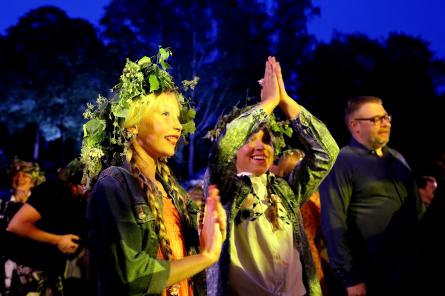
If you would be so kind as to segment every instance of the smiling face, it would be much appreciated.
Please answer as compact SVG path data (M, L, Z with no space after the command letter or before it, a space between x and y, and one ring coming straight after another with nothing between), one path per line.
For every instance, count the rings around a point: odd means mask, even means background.
M365 146L372 149L380 149L388 143L390 135L391 127L390 121L385 119L375 122L368 120L361 120L363 119L376 118L378 117L383 118L387 113L382 104L378 103L371 102L363 104L351 117L349 127L353 137L360 143Z
M169 157L174 155L176 145L180 137L182 129L179 119L180 112L176 94L172 93L163 93L156 98L157 102L145 115L140 123L138 128L137 139L138 144L144 149L147 154L153 158Z
M30 175L26 173L23 171L19 171L13 175L12 184L13 189L17 189L29 191L34 187L34 183Z
M265 129L263 129L250 136L248 140L238 151L236 155L236 163L237 173L246 172L252 173L257 176L262 174L268 171L271 166L273 162L274 154L271 138L268 131Z

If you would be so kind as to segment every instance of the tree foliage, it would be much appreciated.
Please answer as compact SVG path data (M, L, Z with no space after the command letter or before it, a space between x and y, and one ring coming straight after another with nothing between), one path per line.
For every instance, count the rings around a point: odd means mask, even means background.
M445 61L435 59L427 43L420 38L399 34L393 34L383 40L371 39L364 35L336 35L330 43L318 45L308 59L299 67L300 94L306 106L327 123L340 145L345 145L349 140L349 133L346 129L342 120L344 107L348 98L359 95L373 95L383 98L386 109L393 115L391 145L401 151L416 169L422 170L431 157L445 148L439 138L440 128L443 124L443 118L440 114L445 104L440 92L444 85L445 71Z
M202 138L221 114L228 113L238 101L241 108L248 99L260 95L256 81L263 76L265 58L269 55L276 55L283 67L287 90L328 125L340 145L348 143L349 135L342 121L344 104L349 97L357 95L374 95L382 97L388 110L394 117L391 145L404 153L416 169L427 158L445 150L439 136L442 125L445 93L445 62L435 58L426 42L419 38L400 34L391 34L387 39L375 40L363 35L336 35L331 42L317 44L307 32L307 21L320 13L310 0L258 0L196 1L112 0L106 8L99 32L85 20L71 18L58 8L46 6L30 11L0 39L0 119L14 135L22 135L19 130L35 130L37 140L41 132L47 140L73 138L80 142L82 120L81 116L87 101L94 101L98 94L108 95L108 91L117 81L126 58L135 60L158 51L158 46L170 47L173 51L172 72L176 81L190 80L199 75L199 83L192 96L196 111L196 132L189 140L189 144L177 152L177 166L185 177L190 177L206 165L210 143Z
M277 1L243 0L215 1L202 0L194 1L172 1L112 0L102 20L104 40L112 51L119 54L122 64L125 57L136 59L156 51L159 45L171 47L173 52L173 75L179 81L199 76L200 80L194 94L197 113L196 117L197 131L189 138L189 145L177 153L184 169L192 175L206 164L210 142L203 142L202 138L223 112L228 112L239 101L245 101L247 97L258 96L259 88L256 81L262 77L264 69L264 62L268 55L276 54L284 64L291 66L299 62L303 55L307 51L312 40L307 34L306 29L307 18L317 13L309 0L289 1L285 0ZM288 75L295 80L296 75ZM185 159L189 160L185 166Z
M1 77L2 103L0 107L0 120L7 122L12 134L30 124L38 125L37 133L41 133L47 141L68 137L79 139L81 134L82 116L82 111L87 101L95 97L97 93L109 87L107 83L109 75L105 63L105 49L93 26L85 20L69 18L64 11L54 7L46 6L30 11L19 20L18 24L8 29L8 33L2 41L2 61L1 65L3 73Z

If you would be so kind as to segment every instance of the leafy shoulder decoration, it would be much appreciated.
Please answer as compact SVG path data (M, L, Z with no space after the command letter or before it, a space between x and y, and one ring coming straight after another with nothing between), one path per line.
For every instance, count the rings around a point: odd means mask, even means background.
M273 113L268 116L266 124L269 131L271 132L274 149L274 152L276 156L280 155L283 150L287 145L284 135L285 136L291 139L293 132L292 128L289 125L289 120L281 121L277 121ZM237 118L242 114L248 111L257 105L251 105L241 108L235 105L230 113L220 116L215 126L212 130L208 131L204 138L214 141L218 139L221 134L223 133L226 128L227 124Z
M183 129L182 133L184 137L195 131L194 119L196 112L191 106L190 99L184 97L174 82L172 76L166 71L172 67L166 62L172 54L171 49L160 47L156 56L150 58L145 56L135 62L127 59L118 84L112 88L112 95L109 99L99 95L95 104L87 103L87 107L83 115L88 120L83 127L84 136L81 154L81 161L85 166L85 175L91 180L95 179L101 170L109 166L121 163L125 158L126 152L132 135L122 127L128 114L131 104L149 94L158 95L165 92L176 92L180 109L180 119ZM196 77L190 81L183 81L185 91L194 89L200 77Z

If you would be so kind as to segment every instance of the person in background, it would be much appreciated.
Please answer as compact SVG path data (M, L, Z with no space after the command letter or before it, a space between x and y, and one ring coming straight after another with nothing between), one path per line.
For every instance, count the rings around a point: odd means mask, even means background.
M284 151L278 160L278 161L276 165L275 164L271 166L270 171L276 175L282 177L287 177L292 171L300 162L304 157L304 153L302 150L298 149L290 149Z
M219 202L218 190L214 187L209 188L202 229L198 238L196 206L173 176L167 164L167 159L175 154L176 145L186 131L190 133L194 118L189 117L189 106L164 67L166 60L171 54L169 50L160 48L159 54L154 58L144 57L136 62L127 61L112 99L99 98L96 106L91 105L86 112L89 121L84 125L85 136L82 148L82 160L86 167L85 175L92 186L88 208L89 234L91 245L91 256L97 269L99 295L182 295L206 295L204 270L218 260L225 235L225 214Z
M200 209L204 200L204 187L203 180L193 180L190 184L188 191L188 193L191 199L195 202L196 206Z
M435 179L438 184L433 198L421 219L420 235L417 260L417 264L415 267L417 274L418 286L416 291L410 295L442 295L444 290L443 283L443 275L440 271L445 265L445 242L443 238L443 234L445 227L445 154L443 154L434 160L433 168Z
M2 208L0 215L0 275L1 281L0 288L0 292L11 294L26 293L30 286L28 284L31 279L31 269L20 263L19 257L28 251L28 247L25 241L13 235L9 234L6 230L9 223L16 214L26 202L31 195L32 190L46 180L44 173L37 163L29 162L14 158L11 163L10 171L11 179L11 194L8 200ZM18 280L13 283L12 279L13 275ZM13 288L16 290L11 290Z
M336 277L343 282L349 296L358 295L409 295L412 290L414 256L418 239L419 218L423 212L413 174L406 161L401 154L387 146L391 130L391 117L386 111L380 98L369 96L359 96L349 100L345 110L345 122L352 136L350 144L342 148L333 169L320 186L321 210L321 223L328 250L330 264Z
M59 172L59 179L46 182L34 189L33 193L8 224L7 232L25 238L20 241L26 249L17 254L17 261L31 269L33 276L30 283L34 286L32 292L36 292L42 295L63 295L63 275L68 256L72 255L78 251L81 239L85 238L86 228L85 212L86 208L85 188L81 183L83 169L79 160L75 159Z
M38 164L21 160L17 158L14 158L11 163L10 176L11 174L11 195L9 200L4 207L4 210L2 214L4 223L7 225L14 215L28 199L34 187L46 181L44 173L40 168Z
M261 103L239 110L238 114L222 117L222 121L227 120L226 125L222 122L216 124L221 130L213 133L217 138L209 157L209 173L210 183L216 184L221 191L221 200L228 214L228 239L224 245L221 257L217 265L211 267L208 273L208 283L209 295L321 295L321 291L304 230L299 207L307 201L333 165L339 149L326 126L286 94L280 66L273 57L269 57L266 63L264 79L262 81ZM272 165L275 152L280 146L283 130L274 132L271 128L280 126L273 118L272 112L278 105L290 121L290 129L297 134L300 141L304 146L306 155L301 164L294 169L287 179L276 177L268 172Z
M419 191L420 197L426 209L429 206L434 197L436 189L437 189L437 182L435 177L431 176L422 176L417 180L417 184Z

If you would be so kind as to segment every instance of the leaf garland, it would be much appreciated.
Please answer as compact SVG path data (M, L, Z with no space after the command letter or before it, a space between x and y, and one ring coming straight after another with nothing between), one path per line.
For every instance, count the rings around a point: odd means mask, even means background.
M272 134L272 139L274 148L274 152L276 156L280 155L283 150L287 145L284 135L285 136L291 139L293 132L292 128L289 125L289 120L281 121L277 121L273 113L270 114L266 123L269 130ZM225 129L228 123L239 117L242 114L252 109L256 105L251 105L241 108L235 105L230 113L220 116L215 126L212 130L208 131L205 137L211 141L218 139L221 134Z
M87 103L87 107L83 115L88 121L83 125L84 138L81 153L81 160L85 167L85 174L93 181L104 167L116 164L124 159L131 135L130 133L121 127L124 122L133 101L151 93L158 95L164 92L173 92L178 93L178 102L180 106L180 119L183 129L182 134L184 138L195 131L194 119L197 112L192 108L189 98L185 98L174 83L172 76L166 70L172 67L166 62L172 54L171 49L160 47L157 55L152 58L145 56L135 62L127 59L118 84L111 89L116 95L109 99L99 95L95 104ZM194 89L200 77L196 77L191 81L183 81L183 87L185 91Z

